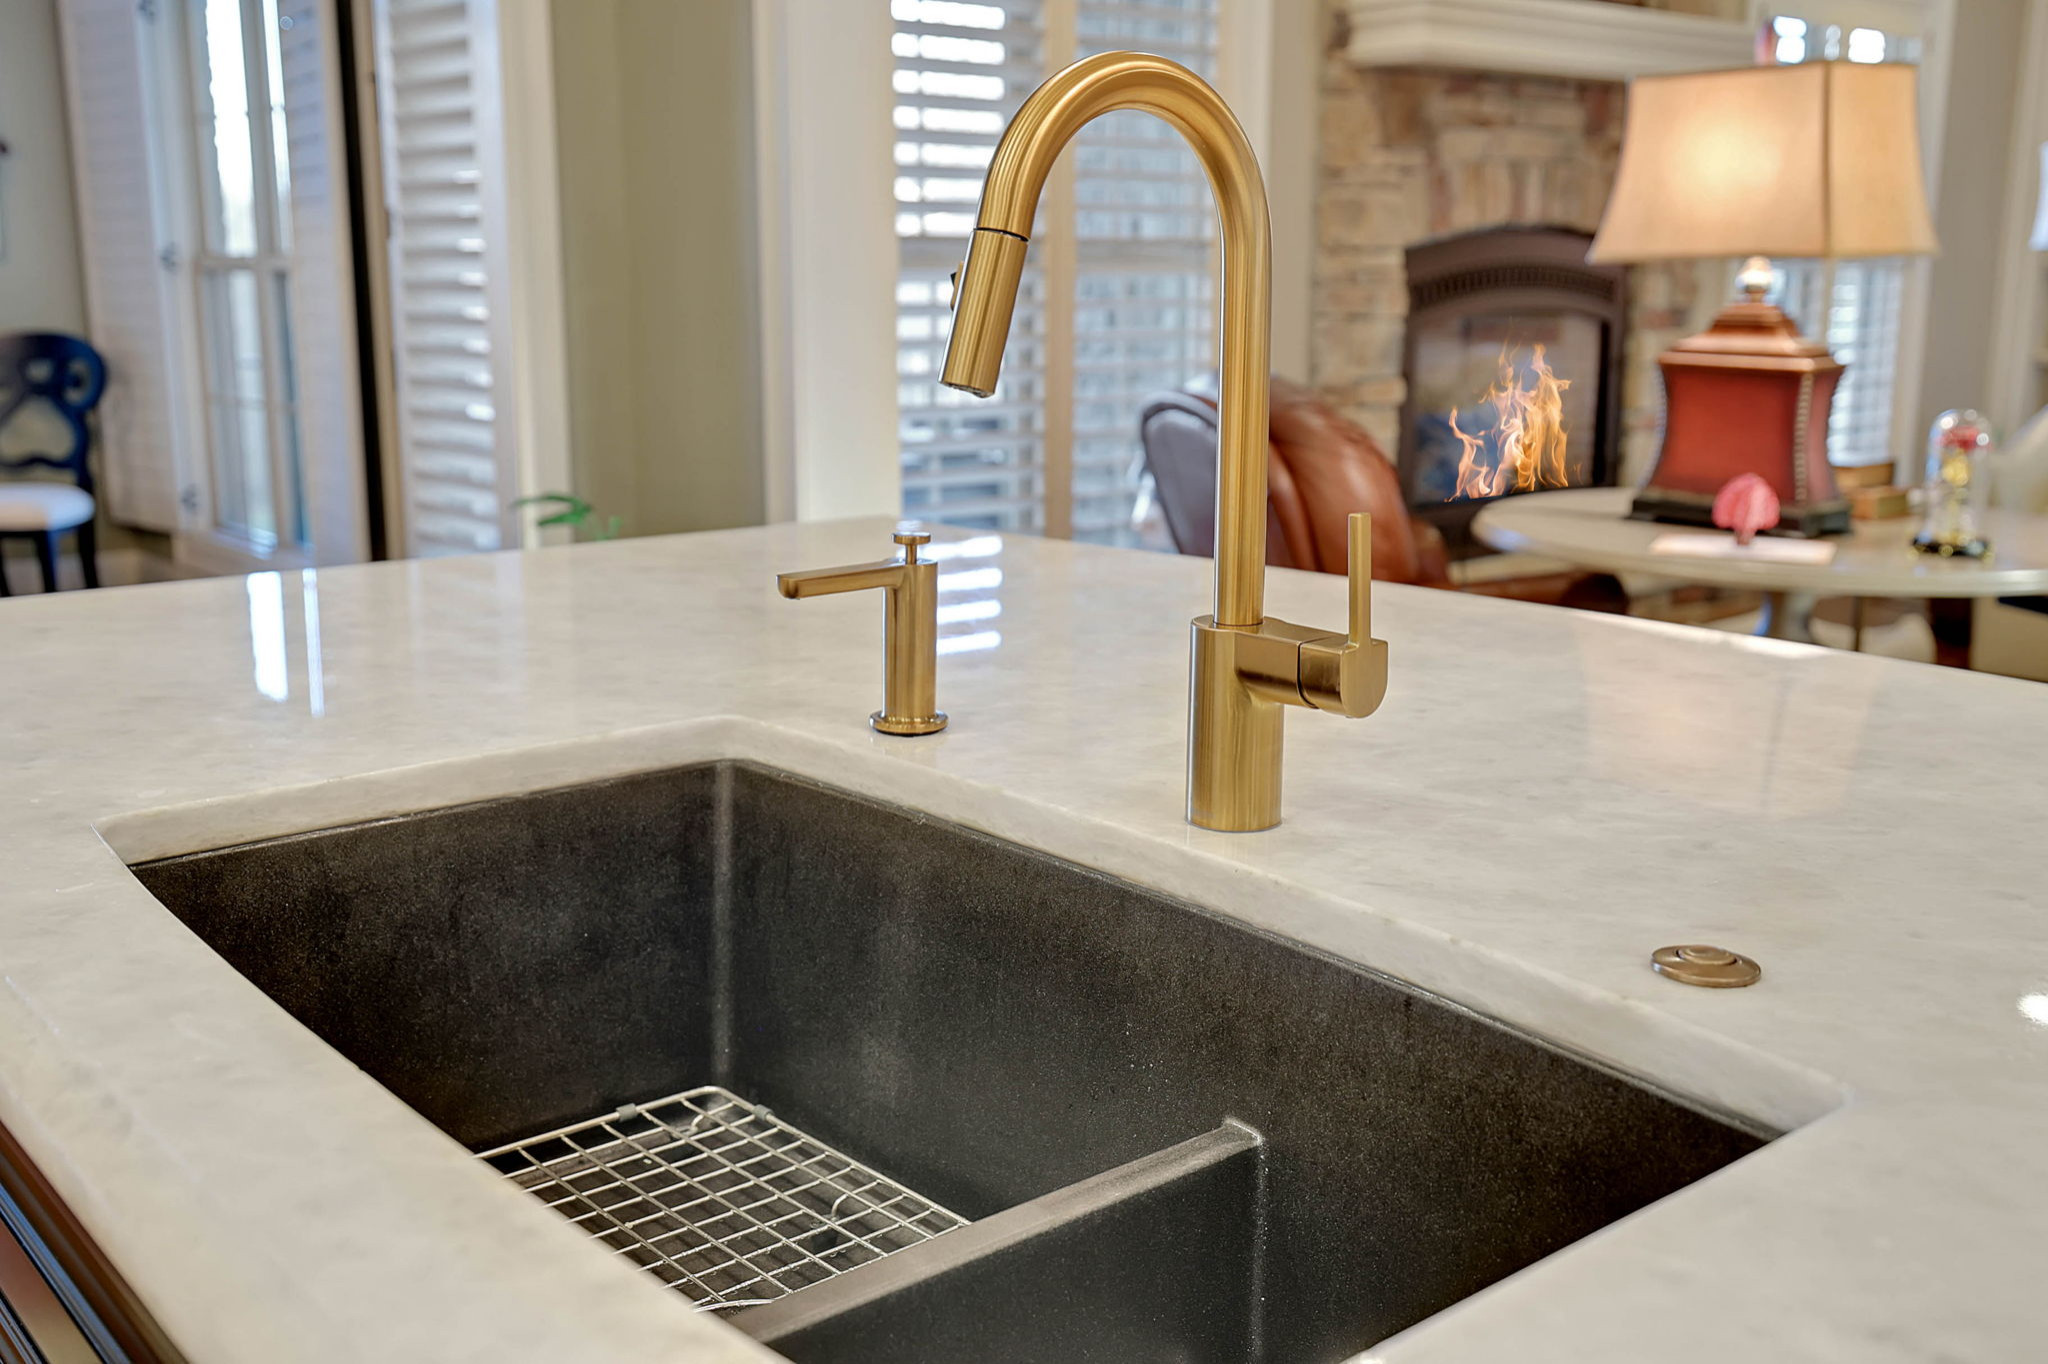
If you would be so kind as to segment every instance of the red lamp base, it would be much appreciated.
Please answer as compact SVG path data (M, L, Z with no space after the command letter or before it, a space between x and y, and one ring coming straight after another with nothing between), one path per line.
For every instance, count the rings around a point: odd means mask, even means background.
M1733 477L1754 472L1770 484L1782 507L1777 535L1814 536L1848 532L1851 508L1837 491L1826 450L1831 405L1844 369L1820 343L1804 339L1783 311L1755 294L1724 309L1708 331L1678 343L1658 357L1667 395L1664 441L1657 463L1631 509L1632 518L1711 527L1713 498Z

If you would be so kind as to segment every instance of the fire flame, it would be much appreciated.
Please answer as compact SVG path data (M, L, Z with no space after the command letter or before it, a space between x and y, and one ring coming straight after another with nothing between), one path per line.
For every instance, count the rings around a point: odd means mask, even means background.
M1557 378L1547 363L1545 347L1537 343L1526 366L1517 363L1513 352L1503 345L1497 378L1480 401L1480 406L1491 406L1496 416L1491 428L1472 435L1459 427L1460 411L1454 407L1450 414L1450 428L1462 445L1454 499L1495 497L1508 493L1569 486L1567 459L1568 435L1564 425L1563 396L1571 381Z

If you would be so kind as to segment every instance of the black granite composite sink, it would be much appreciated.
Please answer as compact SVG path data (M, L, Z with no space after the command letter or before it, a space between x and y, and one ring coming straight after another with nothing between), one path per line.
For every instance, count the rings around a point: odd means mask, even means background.
M703 1084L724 1086L972 1221L970 1225L727 1318L799 1364L1067 1364L1315 1364L1340 1360L1758 1147L1770 1134L1695 1107L1435 997L1184 903L979 833L762 768L725 762L649 774L167 859L134 870L169 909L296 1018L444 1131L478 1150Z

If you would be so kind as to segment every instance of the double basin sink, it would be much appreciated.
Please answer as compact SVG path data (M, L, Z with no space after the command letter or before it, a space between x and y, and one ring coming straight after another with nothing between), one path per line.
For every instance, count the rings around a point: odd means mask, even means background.
M1773 1134L1702 1109L1426 993L1186 903L983 834L764 768L728 762L690 766L165 859L134 868L163 904L294 1017L442 1130L530 1186L624 1257L699 1297L723 1274L725 1319L798 1364L1026 1364L1097 1359L1125 1364L1331 1364L1750 1152Z

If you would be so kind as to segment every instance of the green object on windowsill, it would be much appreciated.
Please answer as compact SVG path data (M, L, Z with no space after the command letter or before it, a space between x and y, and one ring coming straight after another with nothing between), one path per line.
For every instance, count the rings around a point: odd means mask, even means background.
M615 539L621 534L623 522L618 514L600 517L591 503L573 494L550 492L513 500L513 508L552 507L557 509L537 519L537 527L567 526L581 538L597 541Z

